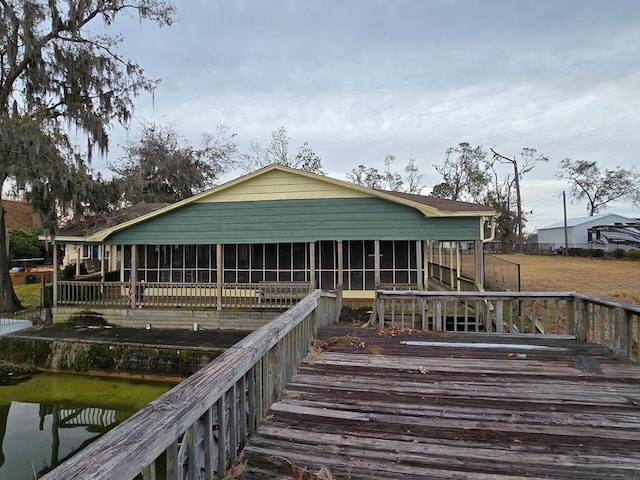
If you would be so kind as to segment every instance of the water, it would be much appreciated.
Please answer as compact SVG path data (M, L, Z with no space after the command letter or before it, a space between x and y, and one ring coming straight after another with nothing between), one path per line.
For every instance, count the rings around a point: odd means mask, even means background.
M31 480L47 472L133 414L138 410L170 389L174 384L65 374L43 374L36 374L28 380L9 386L0 386L0 480Z

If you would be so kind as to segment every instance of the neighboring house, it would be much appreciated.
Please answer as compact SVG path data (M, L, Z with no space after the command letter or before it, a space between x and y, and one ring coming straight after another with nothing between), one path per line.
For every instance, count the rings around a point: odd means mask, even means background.
M316 288L331 289L342 286L345 298L373 298L376 285L389 283L426 284L428 242L447 242L464 246L484 240L486 220L495 217L496 211L489 206L440 199L426 196L369 189L346 182L277 165L272 165L185 200L155 210L97 231L56 237L55 242L111 251L108 269L117 269L121 280L168 283L229 284L269 282L307 282Z
M612 249L618 247L612 243L605 242L605 236L600 237L596 232L600 230L607 230L603 227L623 226L626 227L636 225L637 229L638 221L630 218L615 214L605 214L599 215L567 219L567 242L569 248L597 248ZM562 221L543 227L538 230L538 243L552 245L554 249L562 248L565 244L565 233L564 222Z
M63 261L63 265L75 264L77 273L79 273L81 263L85 263L90 272L99 271L103 268L102 261L104 260L104 269L109 272L120 268L120 260L117 254L117 246L105 244L86 244L64 243L64 239L79 239L96 232L136 218L169 205L165 203L139 203L126 208L100 215L94 215L71 221L63 225L57 237L57 242L65 244Z
M5 228L7 231L14 230L21 230L36 231L41 228L41 223L39 217L33 211L26 201L18 201L4 200L0 201L5 212Z

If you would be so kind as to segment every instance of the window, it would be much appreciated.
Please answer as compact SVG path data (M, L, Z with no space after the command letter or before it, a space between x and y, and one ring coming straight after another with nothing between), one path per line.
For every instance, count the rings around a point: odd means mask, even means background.
M248 282L257 283L263 281L308 281L308 273L309 265L307 243L281 243L279 244L250 244L224 245L224 278L225 282L233 283L237 282L242 283Z
M202 283L216 282L216 245L140 245L138 249L138 278L149 282ZM125 246L124 254L125 262L125 278L129 279L129 267L131 260L131 246Z

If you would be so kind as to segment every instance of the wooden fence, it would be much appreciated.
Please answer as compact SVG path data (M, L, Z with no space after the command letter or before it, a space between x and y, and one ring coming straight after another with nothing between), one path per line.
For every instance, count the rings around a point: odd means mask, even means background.
M285 309L290 307L310 293L310 284L306 282L271 282L249 283L176 283L154 282L112 282L78 281L61 281L57 283L57 306L74 306L128 308L159 307L204 308Z
M46 480L63 479L68 480L89 479L93 480L132 479L141 473L144 480L163 478L170 480L222 478L270 407L278 398L300 362L307 354L317 326L333 323L339 314L337 297L333 294L316 290L278 317L240 341L207 366L140 411L42 478Z
M376 296L376 306L377 324L379 328L394 327L451 332L489 332L505 334L518 334L569 335L580 341L588 341L598 343L612 349L617 359L630 360L640 363L638 348L640 341L640 306L628 304L571 292L439 292L379 290Z

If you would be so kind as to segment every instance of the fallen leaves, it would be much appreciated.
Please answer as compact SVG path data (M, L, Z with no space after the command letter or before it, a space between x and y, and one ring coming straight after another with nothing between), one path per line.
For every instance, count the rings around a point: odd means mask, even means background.
M378 336L387 336L394 337L400 334L411 334L417 331L410 328L398 326L388 328L384 329L378 329Z

